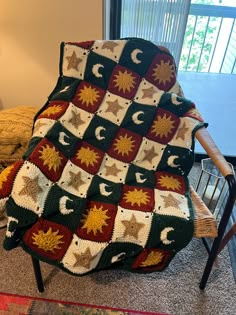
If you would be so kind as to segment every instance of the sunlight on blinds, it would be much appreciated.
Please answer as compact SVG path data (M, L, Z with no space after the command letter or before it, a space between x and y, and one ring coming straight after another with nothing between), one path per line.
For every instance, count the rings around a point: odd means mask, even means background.
M128 37L138 37L150 40L156 44L166 46L170 50L174 57L178 66L180 57L183 41L187 20L190 6L190 0L122 0L121 27L121 38Z

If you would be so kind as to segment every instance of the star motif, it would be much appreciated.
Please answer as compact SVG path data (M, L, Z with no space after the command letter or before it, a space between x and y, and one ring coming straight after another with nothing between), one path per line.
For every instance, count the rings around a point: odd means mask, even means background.
M69 123L71 123L76 129L81 125L85 123L86 122L82 120L80 116L80 113L76 114L76 112L72 110L72 117L69 121Z
M28 196L32 198L35 203L37 200L37 196L40 192L44 191L43 190L40 186L38 182L39 181L39 177L37 176L33 179L27 176L22 176L22 178L24 182L24 186L22 189L19 193L20 196Z
M165 196L161 195L161 196L164 200L164 205L167 209L169 207L173 207L177 209L178 209L180 204L181 204L181 201L173 197L173 195L169 193L168 196Z
M178 129L176 137L176 139L181 138L183 141L185 138L185 134L189 129L188 127L187 129L185 122L184 122L182 127Z
M81 254L73 253L74 257L76 258L76 262L74 263L73 267L81 267L81 266L89 270L92 259L96 256L92 256L89 247L88 249L87 247L85 252Z
M104 42L104 44L102 45L102 49L107 49L111 51L112 52L114 52L114 48L118 46L118 44L112 41L108 41Z
M132 236L136 239L138 239L138 234L141 228L142 229L145 225L145 224L137 222L136 218L135 217L133 213L132 216L130 220L124 220L120 222L125 226L125 230L123 236L123 237L128 236Z
M153 96L156 92L153 86L149 87L151 88L142 89L143 94L142 98L152 98Z
M67 69L68 70L73 69L77 71L78 71L78 66L80 62L81 64L82 60L82 59L77 57L76 53L75 52L74 50L71 56L67 56L66 58L68 62Z
M114 100L116 101L111 102L113 101L107 101L108 106L106 112L110 112L114 114L116 116L118 112L118 111L122 109L122 107L123 106L119 105L118 100Z
M122 171L121 170L117 168L115 163L112 164L114 165L108 166L105 167L105 173L106 171L105 175L107 176L111 175L113 176L117 176L118 173Z
M71 171L69 171L70 179L70 183L69 181L68 186L70 186L77 190L78 190L78 188L82 185L86 183L81 179L81 174L79 171L77 174Z
M143 160L147 160L151 165L153 158L154 158L159 155L155 152L155 150L153 146L150 150L144 150L145 156L144 155Z
M35 124L34 129L34 133L38 132L41 127L46 126L46 123L42 123L40 120Z

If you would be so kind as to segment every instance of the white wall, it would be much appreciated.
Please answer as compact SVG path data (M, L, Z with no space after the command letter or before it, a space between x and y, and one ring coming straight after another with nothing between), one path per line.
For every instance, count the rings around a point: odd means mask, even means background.
M63 41L77 41L97 39L103 39L103 0L0 0L0 104L5 108L13 107L17 105L33 105L39 107L43 106L48 97L55 85L58 77L58 70L60 43Z

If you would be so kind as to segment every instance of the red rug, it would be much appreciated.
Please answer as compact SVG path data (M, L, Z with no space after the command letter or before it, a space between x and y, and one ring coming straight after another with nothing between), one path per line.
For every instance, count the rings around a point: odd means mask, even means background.
M44 314L65 315L72 315L76 314L85 315L146 315L164 315L164 314L149 312L143 312L131 310L119 309L100 306L90 305L86 304L72 303L63 301L51 300L42 299L10 294L0 293L0 315L37 315Z

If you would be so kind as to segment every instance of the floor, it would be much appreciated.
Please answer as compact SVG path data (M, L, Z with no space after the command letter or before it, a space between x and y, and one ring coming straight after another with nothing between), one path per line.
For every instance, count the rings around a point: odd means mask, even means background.
M236 157L236 142L235 144L236 128L235 120L236 114L236 75L220 74L205 73L185 72L179 71L178 75L178 79L184 91L186 98L193 100L203 117L205 121L209 123L208 130L221 151L225 156ZM205 153L198 143L196 146L196 152Z

